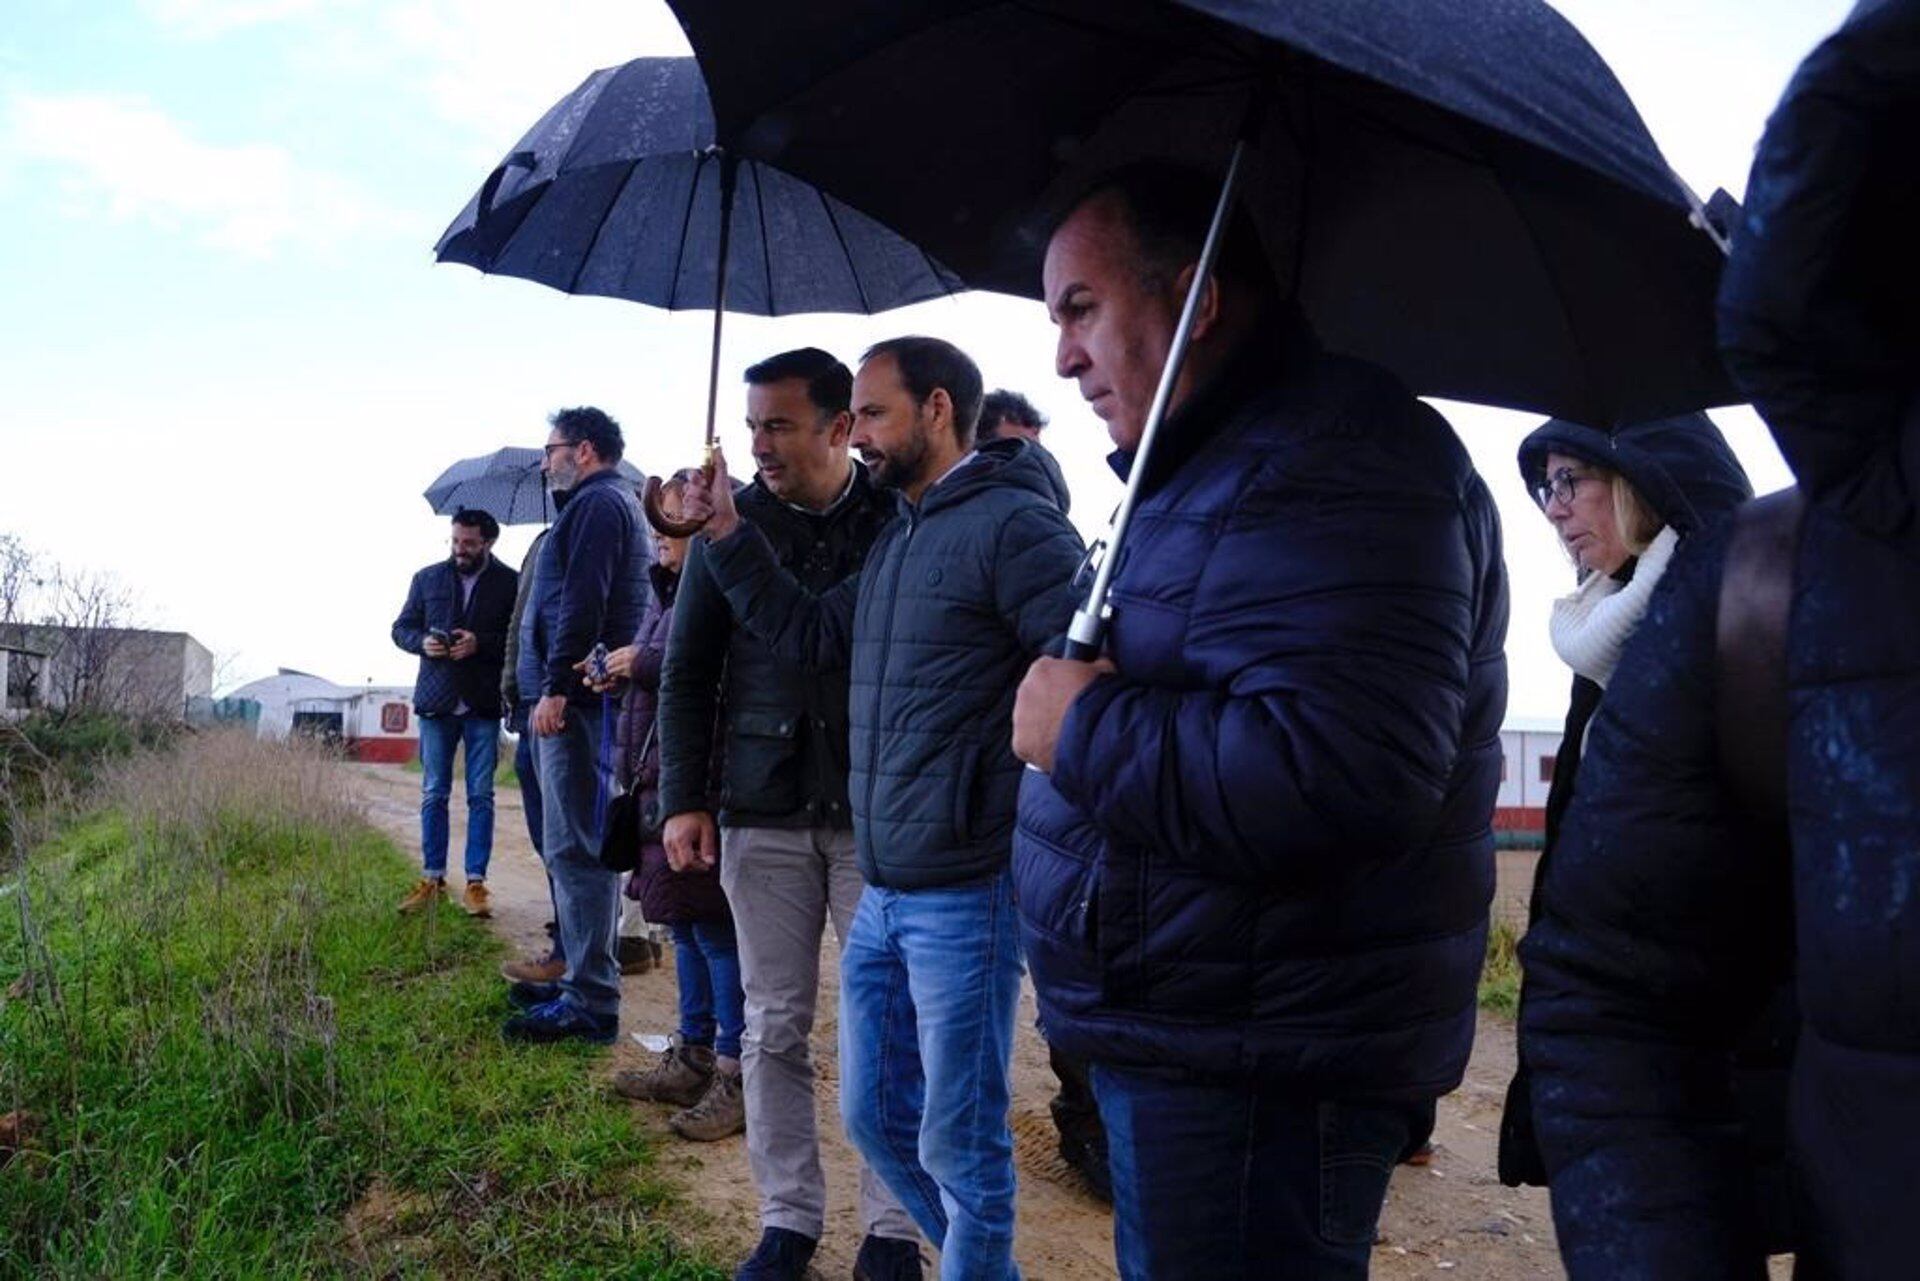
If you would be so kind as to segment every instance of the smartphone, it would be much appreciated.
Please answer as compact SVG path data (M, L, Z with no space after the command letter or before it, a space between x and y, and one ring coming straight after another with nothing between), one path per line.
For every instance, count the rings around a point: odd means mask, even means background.
M597 685L605 683L608 679L608 661L609 651L604 643L597 643L586 657L586 676L589 683Z

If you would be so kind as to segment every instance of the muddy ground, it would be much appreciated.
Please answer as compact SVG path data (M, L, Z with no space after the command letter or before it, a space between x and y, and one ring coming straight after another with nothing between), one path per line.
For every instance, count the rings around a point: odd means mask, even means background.
M1440 1104L1432 1166L1397 1171L1383 1218L1372 1275L1387 1279L1438 1276L1506 1281L1561 1277L1546 1195L1539 1189L1507 1190L1494 1177L1494 1151L1501 1103L1514 1060L1514 1030L1507 1019L1483 1014L1466 1082ZM1039 1281L1084 1281L1115 1277L1109 1212L1056 1157L1047 1105L1055 1085L1033 1023L1031 990L1025 995L1015 1053L1013 1123L1020 1181L1018 1257L1026 1275ZM685 1230L712 1243L723 1256L749 1248L758 1235L757 1202L740 1139L703 1146L680 1141L664 1124L668 1108L655 1111L659 1169L678 1183L692 1212ZM829 1188L829 1224L814 1266L823 1279L849 1276L860 1233L853 1207L855 1158L840 1134L836 1105L835 943L830 932L823 945L823 1001L813 1043L819 1075L819 1116ZM503 792L497 798L496 848L490 881L497 909L493 924L518 953L542 947L548 909L545 877L528 841L517 795ZM652 1059L627 1033L666 1034L676 1026L671 958L667 969L624 980L621 1044L607 1057L604 1071L641 1066ZM398 767L345 766L374 823L408 851L418 850L418 776ZM1522 912L1533 856L1502 853L1498 910ZM456 862L464 821L457 792L453 818Z

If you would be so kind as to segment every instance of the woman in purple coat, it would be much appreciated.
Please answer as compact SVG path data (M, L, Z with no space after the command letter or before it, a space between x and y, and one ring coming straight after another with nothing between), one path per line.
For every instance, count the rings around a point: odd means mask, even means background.
M673 937L679 997L679 1032L651 1069L618 1073L613 1088L624 1097L681 1105L669 1125L684 1138L711 1142L744 1130L740 1056L745 1012L737 947L730 911L715 868L674 871L659 838L658 789L660 753L656 715L660 672L671 627L673 603L689 541L656 533L651 593L633 643L609 655L608 673L629 681L616 724L621 787L639 790L644 834L640 862L625 888L648 922L668 927ZM662 504L667 516L677 520L687 473L681 472L663 486Z

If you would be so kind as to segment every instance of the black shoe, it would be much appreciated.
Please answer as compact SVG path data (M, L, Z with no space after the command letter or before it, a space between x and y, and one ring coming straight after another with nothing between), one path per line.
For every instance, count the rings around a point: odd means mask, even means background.
M1095 1136L1070 1136L1062 1133L1059 1144L1059 1152L1064 1161L1081 1175L1094 1195L1104 1203L1111 1205L1113 1200L1108 1147L1103 1132Z
M864 1238L854 1263L853 1274L854 1281L923 1281L923 1260L917 1241L906 1240L869 1235Z
M594 1015L580 1009L567 1000L558 998L535 1006L506 1021L502 1028L502 1037L509 1041L533 1043L553 1043L568 1040L582 1040L598 1045L612 1045L618 1038L618 1018L616 1014Z
M804 1281L809 1263L817 1247L817 1240L787 1229L768 1226L755 1250L740 1266L735 1275L735 1281Z
M517 1009L525 1011L557 999L561 994L558 983L547 983L519 981L509 985L507 996L510 1003Z

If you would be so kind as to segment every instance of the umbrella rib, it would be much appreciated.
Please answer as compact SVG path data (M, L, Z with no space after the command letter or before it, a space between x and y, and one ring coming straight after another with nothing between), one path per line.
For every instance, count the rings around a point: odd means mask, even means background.
M688 189L686 204L683 210L682 226L676 242L674 265L669 280L669 288L665 309L670 312L675 310L692 210L697 194L700 178L709 153L704 151L696 153L696 164Z
M858 265L849 247L826 193L817 187L808 184L820 203L847 263L864 314L873 315L874 310L860 277Z
M754 186L754 196L760 233L763 270L766 288L766 315L777 316L781 314L775 302L775 291L771 265L772 247L767 232L765 213L766 205L765 194L758 177L758 165L749 161L747 169Z
M567 294L580 293L579 284L592 260L599 241L611 219L611 211L618 208L622 197L635 176L642 162L636 161L629 164L626 174L608 207L608 214L603 215L595 229L587 247L568 282Z

